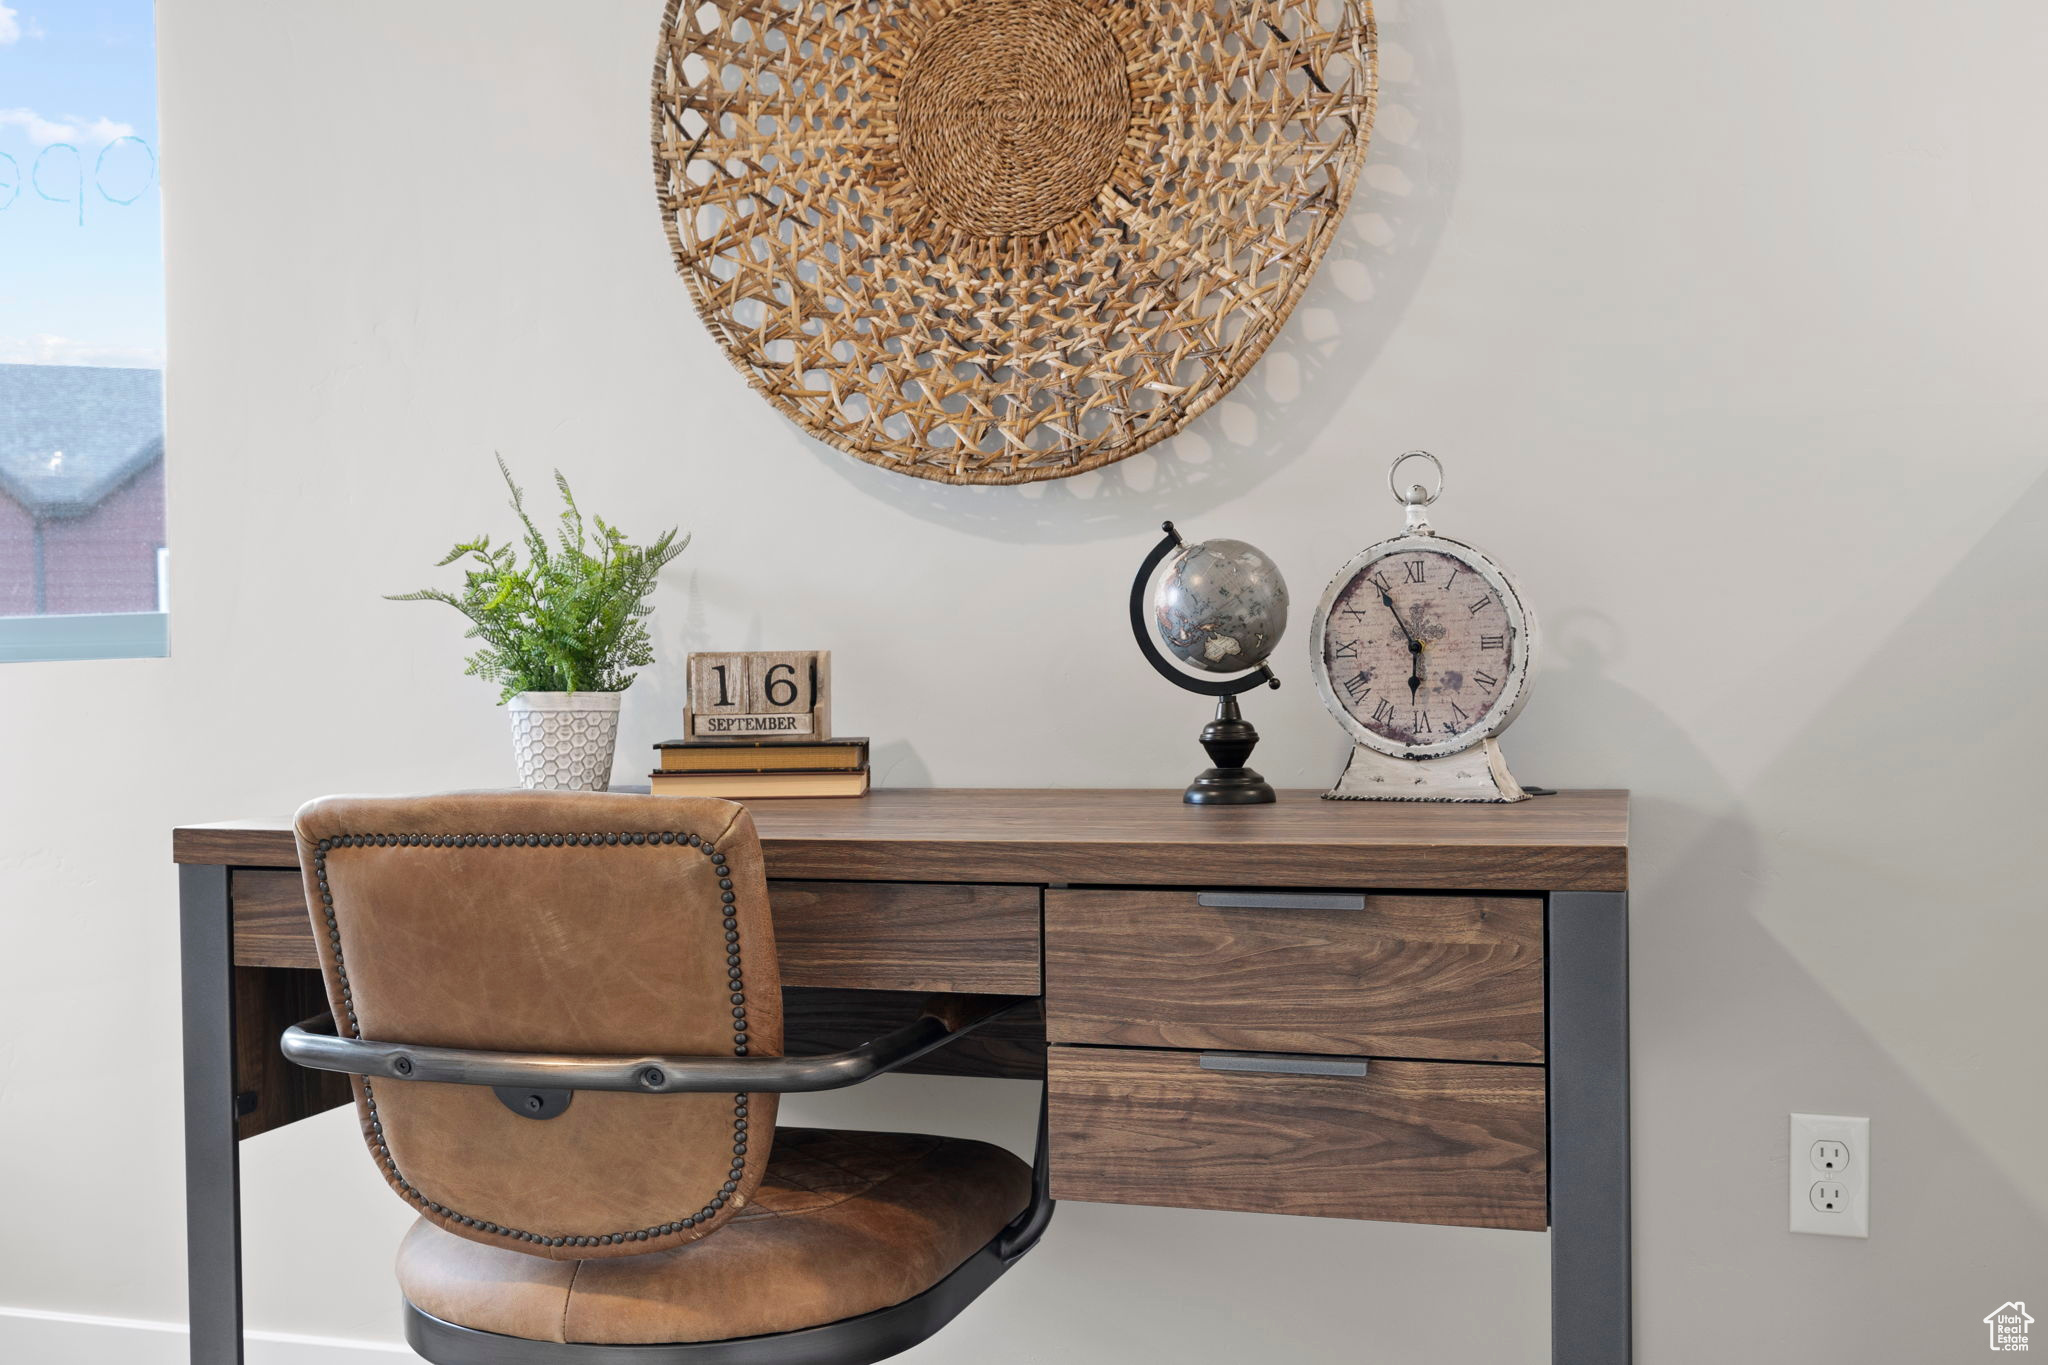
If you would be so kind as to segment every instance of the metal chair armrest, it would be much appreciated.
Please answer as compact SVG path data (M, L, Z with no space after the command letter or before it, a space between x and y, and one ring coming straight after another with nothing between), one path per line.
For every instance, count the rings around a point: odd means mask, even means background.
M796 1093L844 1088L900 1068L1026 1003L1030 996L933 997L918 1020L842 1052L802 1057L628 1057L483 1051L337 1037L332 1014L323 1014L287 1029L280 1040L285 1057L304 1068L371 1077L480 1086L670 1094L723 1092Z

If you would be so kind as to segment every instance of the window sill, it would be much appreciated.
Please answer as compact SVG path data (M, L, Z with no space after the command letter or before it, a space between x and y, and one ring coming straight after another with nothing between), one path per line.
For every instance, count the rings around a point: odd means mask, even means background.
M166 657L168 653L168 615L162 612L142 612L0 617L0 663L19 662Z

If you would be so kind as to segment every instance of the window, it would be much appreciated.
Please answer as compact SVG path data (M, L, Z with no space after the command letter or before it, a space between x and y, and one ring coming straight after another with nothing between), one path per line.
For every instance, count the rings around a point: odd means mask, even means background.
M163 294L156 142L153 11L150 0L0 0L0 661L159 656L167 650L167 552L164 529Z

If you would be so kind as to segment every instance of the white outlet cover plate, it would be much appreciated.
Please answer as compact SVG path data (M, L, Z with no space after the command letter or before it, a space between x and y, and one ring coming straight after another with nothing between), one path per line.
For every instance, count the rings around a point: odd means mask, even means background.
M1828 1236L1865 1238L1869 1236L1870 1119L1866 1118L1792 1113L1789 1117L1788 1168L1789 1231ZM1845 1145L1849 1158L1844 1168L1833 1172L1815 1165L1814 1145L1824 1140ZM1813 1188L1822 1181L1843 1186L1842 1206L1833 1212L1817 1207Z

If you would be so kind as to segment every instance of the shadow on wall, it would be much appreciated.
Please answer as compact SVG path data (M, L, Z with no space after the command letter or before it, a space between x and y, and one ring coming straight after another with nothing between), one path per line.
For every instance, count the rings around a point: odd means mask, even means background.
M2035 867L2043 739L1957 716L2004 679L2037 693L2048 664L2037 586L2048 573L2048 476L1917 602L1901 592L1903 615L1837 696L1804 700L1813 718L1755 778L1734 789L1674 720L1607 675L1623 635L1603 617L1562 616L1552 639L1564 665L1541 680L1549 715L1514 757L1528 779L1569 785L1626 780L1635 788L1632 928L1639 1338L1652 1358L1681 1365L1741 1359L1939 1361L1981 1350L1981 1315L2025 1290L2042 1293L2048 1230L2026 1140L2044 1114L2028 1076L2038 1075L2039 965L2048 951ZM1873 1120L1872 1238L1865 1241L1796 1236L1786 1231L1786 1113L1797 1111L1869 1115ZM1768 686L1771 674L1731 663L1730 687Z
M1015 543L1077 543L1120 538L1155 527L1166 517L1191 518L1244 494L1312 443L1384 346L1428 270L1457 185L1460 147L1459 100L1443 18L1436 4L1397 2L1378 5L1380 99L1371 146L1344 222L1294 312L1257 366L1222 400L1168 441L1099 471L1018 487L957 487L914 478L865 463L788 428L820 460L859 491L931 522Z

